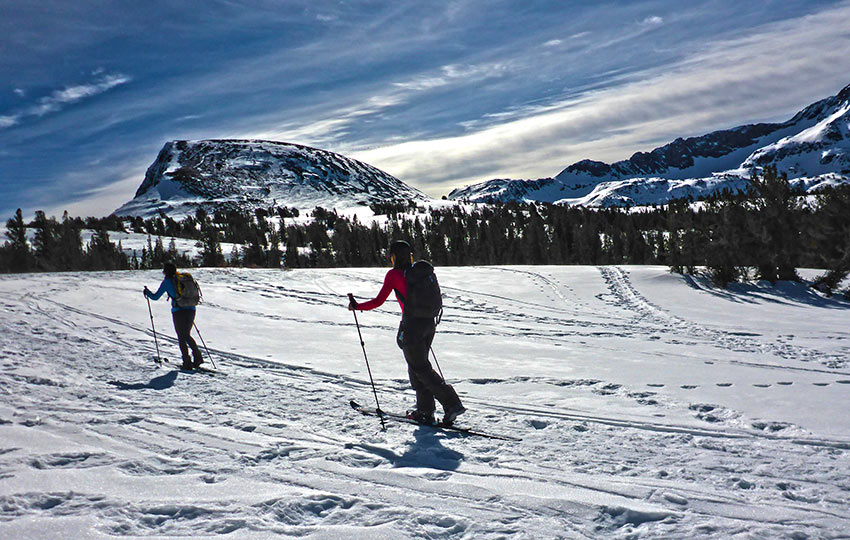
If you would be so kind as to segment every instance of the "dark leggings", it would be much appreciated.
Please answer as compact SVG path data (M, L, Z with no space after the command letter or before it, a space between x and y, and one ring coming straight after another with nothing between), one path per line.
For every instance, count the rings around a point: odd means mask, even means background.
M416 391L417 408L421 413L433 413L435 409L435 397L446 410L461 402L458 395L431 366L428 355L435 335L436 328L433 319L425 319L403 318L399 330L397 342L403 353L408 367L408 371L411 387Z
M192 356L196 359L201 359L201 353L195 341L190 335L192 330L196 311L193 309L182 309L172 312L173 321L178 340L179 346L184 362L190 361L189 348L191 348Z

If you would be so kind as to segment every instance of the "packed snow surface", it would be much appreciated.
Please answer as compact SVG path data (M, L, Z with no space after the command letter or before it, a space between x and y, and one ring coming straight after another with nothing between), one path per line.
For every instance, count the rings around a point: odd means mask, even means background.
M462 425L523 438L520 442L489 440L400 423L381 431L377 419L352 412L347 401L375 404L347 294L370 299L379 288L386 269L263 270L194 269L205 296L195 320L222 376L181 372L167 303L152 304L160 354L169 361L160 369L143 286L156 287L162 275L157 271L0 275L0 539L141 538L486 539L509 538L847 538L850 527L850 352L849 303L817 295L800 284L743 285L722 291L699 279L671 275L662 267L469 267L437 269L447 306L433 347L441 369L469 407ZM401 413L413 403L403 359L394 342L400 309L392 300L377 310L357 314L382 408Z

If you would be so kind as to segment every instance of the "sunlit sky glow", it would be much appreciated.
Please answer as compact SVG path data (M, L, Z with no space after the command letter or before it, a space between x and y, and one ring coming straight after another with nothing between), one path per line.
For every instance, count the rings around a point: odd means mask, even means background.
M180 2L48 1L0 1L0 212L4 219L20 206L28 215L40 208L54 214L105 215L131 198L162 144L173 139L262 138L320 147L365 161L436 197L467 184L494 178L536 178L554 175L573 162L587 158L611 162L683 137L751 122L785 120L809 103L836 93L850 81L850 1L794 0L680 2L671 0L544 2L471 0L447 2L185 0Z

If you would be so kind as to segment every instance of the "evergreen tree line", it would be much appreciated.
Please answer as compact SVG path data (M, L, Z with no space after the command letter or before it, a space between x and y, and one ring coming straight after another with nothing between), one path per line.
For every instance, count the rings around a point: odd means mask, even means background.
M19 208L13 217L6 222L6 235L9 240L0 247L0 272L56 271L77 270L122 270L131 268L127 255L123 253L121 244L115 245L109 238L108 227L120 227L120 221L108 219L96 223L78 218L70 218L66 211L60 223L54 218L47 218L43 211L37 211L32 222L26 224ZM84 245L81 232L85 228L92 228L94 232L89 242ZM34 232L31 242L27 233L28 227Z
M725 192L702 201L696 209L684 201L673 202L667 206L667 264L676 272L692 274L704 267L716 282L722 285L751 278L773 281L779 280L800 280L796 268L824 268L828 272L816 279L815 286L831 295L850 270L850 185L825 190L812 197L792 189L786 175L768 166L760 176L754 173L746 193Z
M169 217L121 219L114 217L82 220L64 215L61 223L38 212L33 222L25 225L19 211L7 224L9 242L0 248L0 271L157 268L167 259L181 266L220 266L279 267L283 258L288 268L385 266L385 249L394 238L411 240L416 255L438 265L569 264L662 264L676 272L693 274L705 270L719 283L724 285L741 279L796 280L798 267L826 268L828 272L817 280L817 286L831 294L850 270L850 186L831 189L811 198L793 191L786 176L769 167L760 175L754 174L748 193L725 192L698 202L682 199L663 206L637 210L618 208L589 209L537 203L509 203L497 205L457 206L424 212L405 204L389 204L373 210L387 212L386 224L364 223L322 208L315 208L310 220L293 220L299 211L281 207L247 211L226 210L209 214L203 210L179 221ZM148 244L141 254L128 257L109 241L108 231L148 233ZM191 260L178 254L172 239L167 249L162 244L162 236L195 239L201 256ZM85 247L79 235L82 227L97 231ZM35 231L31 247L25 238L27 225ZM221 243L234 244L225 257Z

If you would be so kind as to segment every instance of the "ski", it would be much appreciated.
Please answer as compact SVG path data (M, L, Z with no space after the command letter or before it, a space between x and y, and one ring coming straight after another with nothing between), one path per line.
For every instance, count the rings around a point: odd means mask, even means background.
M226 375L226 374L217 370L201 367L196 367L192 369L186 369L180 368L179 371L186 373L198 373L213 376L222 376Z
M181 363L177 361L177 371L188 373L200 373L209 375L214 376L225 376L226 373L216 370L204 367L198 367L191 369L183 369ZM162 359L163 364L172 364L172 362L167 359Z
M442 423L430 424L426 424L420 423L404 415L382 411L372 408L366 408L355 401L351 400L350 405L353 409L364 415L380 417L393 421L415 425L428 427L437 430L456 432L464 435L481 437L491 439L517 442L522 440L519 438L505 435L482 432L463 427L459 427L454 425L446 425Z

